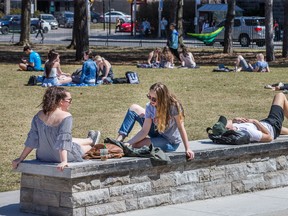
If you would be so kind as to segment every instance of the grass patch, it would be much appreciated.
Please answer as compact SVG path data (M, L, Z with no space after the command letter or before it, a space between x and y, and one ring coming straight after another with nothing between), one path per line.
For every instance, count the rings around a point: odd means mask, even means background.
M166 84L182 101L186 115L185 124L189 140L203 139L207 138L206 127L210 126L218 119L218 115L222 114L230 118L237 116L243 116L251 118L261 119L267 116L275 92L262 88L265 84L288 80L288 75L285 67L271 67L272 73L216 73L210 71L216 66L203 66L199 69L191 70L169 69L139 69L132 65L114 65L115 77L123 77L126 71L132 70L139 73L140 85L121 84L117 85L104 85L97 87L69 87L72 94L73 102L70 110L74 118L73 127L73 137L86 137L88 129L100 130L102 134L101 142L106 137L115 138L119 127L129 106L134 103L144 106L147 102L146 94L151 84L160 81ZM19 188L20 174L11 170L11 161L19 156L23 148L23 144L29 131L32 118L38 110L45 89L40 87L30 87L24 86L27 82L30 75L42 73L17 72L17 64L1 63L0 68L1 73L0 86L0 107L1 111L0 126L0 135L1 139L0 154L2 161L0 169L1 174L0 181L0 191L14 190ZM79 68L80 64L63 63L62 71L71 73ZM116 51L101 48L101 52L112 53ZM144 55L140 48L138 56ZM40 51L47 54L48 48ZM131 136L137 132L138 127L132 132ZM60 55L65 59L65 51ZM220 62L225 62L225 58L221 58ZM29 158L35 158L34 153Z

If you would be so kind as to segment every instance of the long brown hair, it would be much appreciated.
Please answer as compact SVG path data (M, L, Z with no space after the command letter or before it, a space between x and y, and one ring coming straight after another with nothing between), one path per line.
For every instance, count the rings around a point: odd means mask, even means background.
M53 66L55 62L59 55L60 54L54 51L50 51L48 54L48 60L45 64L45 70L46 78L49 78L49 76L51 72Z
M161 60L172 62L173 62L173 55L170 50L169 47L165 46L163 49L162 53L161 54Z
M43 112L46 116L47 113L48 115L52 112L55 111L59 104L61 100L63 100L67 97L66 93L68 92L64 87L54 86L52 86L47 89L43 97L42 104L41 102Z
M180 120L183 121L185 116L184 115L184 110L181 103L180 102L176 97L174 94L170 93L170 92L167 87L167 86L160 82L157 82L151 86L149 90L151 91L155 91L155 92L157 96L157 107L156 111L157 125L157 129L159 132L163 132L167 127L169 123L169 121L171 117L171 108L172 110L174 105L175 106L180 116Z

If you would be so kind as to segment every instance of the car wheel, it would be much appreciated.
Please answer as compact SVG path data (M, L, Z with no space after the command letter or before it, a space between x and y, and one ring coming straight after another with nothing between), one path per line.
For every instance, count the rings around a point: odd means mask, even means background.
M120 17L120 22L123 23L125 23L125 20L121 18Z
M48 33L49 30L48 27L44 27L43 32L44 33Z
M36 32L36 28L37 30L36 26L32 25L30 28L30 34L35 34Z
M207 46L213 46L214 44L214 42L212 42L208 43L210 42L206 43L208 42L203 43Z
M3 35L4 34L5 35L9 33L9 28L7 26L3 26L1 31Z
M241 35L240 38L240 45L243 47L248 47L250 44L250 39L248 35Z
M98 23L98 19L94 18L92 19L92 23Z

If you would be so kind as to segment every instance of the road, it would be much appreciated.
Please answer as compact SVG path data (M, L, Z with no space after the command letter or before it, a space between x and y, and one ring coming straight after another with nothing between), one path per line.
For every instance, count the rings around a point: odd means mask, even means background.
M91 29L89 41L90 45L105 46L114 46L137 47L163 47L167 44L165 39L141 38L140 35L132 36L128 33L120 32L115 33L113 29L110 35L108 34L108 30L96 29ZM59 28L56 30L52 30L45 34L44 35L45 38L44 41L45 44L59 44L68 45L71 40L72 36L72 28ZM20 33L10 33L7 35L0 34L0 42L9 43L15 43L19 41ZM207 47L202 42L189 38L184 38L185 45L192 47ZM31 41L34 43L40 43L40 37L37 39L35 39L35 34L31 34ZM282 42L274 42L275 49L282 49ZM265 47L259 47L253 44L248 48L253 49L265 49ZM219 43L215 43L214 45L209 47L223 48ZM235 42L233 47L242 48L239 43Z

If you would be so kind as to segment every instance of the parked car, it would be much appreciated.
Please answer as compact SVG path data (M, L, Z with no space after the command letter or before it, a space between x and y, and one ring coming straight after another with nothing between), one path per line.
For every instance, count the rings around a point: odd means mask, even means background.
M21 30L21 15L5 15L0 21L0 30L2 34L7 34L10 32L20 32ZM37 18L31 18L30 27L30 33L33 34L37 32L37 30L39 19ZM46 33L50 30L51 30L50 24L48 22L44 21L43 25L44 33Z
M111 23L116 23L116 19L119 18L124 24L124 22L128 22L128 20L131 20L131 16L122 12L118 11L112 11L108 12L104 13L106 14L99 16L104 20L102 21L109 22L109 18L111 15Z
M129 20L130 21L121 24L120 29L121 32L131 32L134 27L134 25L133 21L131 26L131 21ZM136 21L136 32L139 32L140 31L140 27L138 23Z
M74 19L74 14L73 12L65 11L63 12L55 12L55 15L60 27L62 26L66 28L71 28L73 27Z
M51 29L58 29L58 24L59 26L57 19L51 14L40 14L41 19L42 19L49 23L51 27Z
M244 17L235 17L234 21L233 32L233 41L237 41L240 42L241 46L244 47L248 47L251 43L255 42L257 46L264 46L265 44L265 17L246 17L242 16ZM209 27L202 30L202 33L208 33L212 32L225 25L225 20L224 20L214 27ZM224 42L224 30L221 31L221 32L216 38L214 42L220 42L223 46Z
M96 12L92 11L90 13L91 18L91 22L94 23L102 22L101 21L102 19L100 14Z

